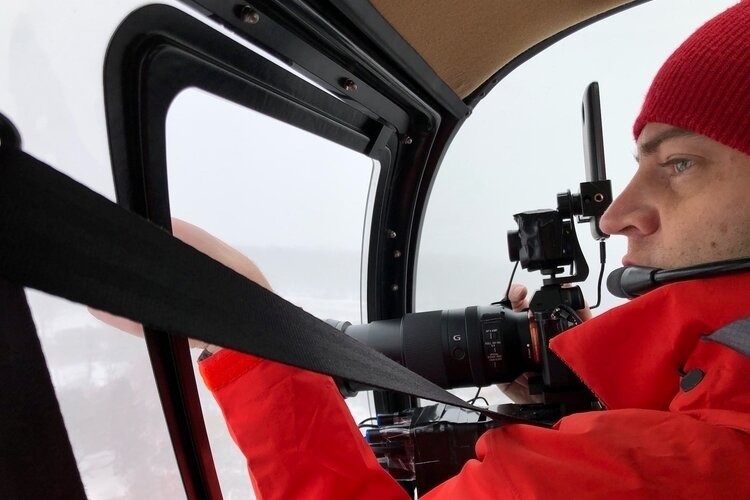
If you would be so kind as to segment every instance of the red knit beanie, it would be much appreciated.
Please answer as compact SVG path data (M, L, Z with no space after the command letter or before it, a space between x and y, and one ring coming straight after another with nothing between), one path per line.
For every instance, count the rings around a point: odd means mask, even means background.
M640 114L634 124L633 133L637 139L645 125L651 122L664 123L698 133L746 154L750 154L750 0L744 0L709 21L689 37L669 58L658 72L648 92Z

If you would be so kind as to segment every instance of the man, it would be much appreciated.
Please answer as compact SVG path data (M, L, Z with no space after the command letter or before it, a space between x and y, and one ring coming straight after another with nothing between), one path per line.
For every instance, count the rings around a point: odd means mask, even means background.
M551 347L581 378L605 405L606 411L582 413L563 418L551 429L513 424L486 432L476 445L477 459L468 462L460 473L425 495L425 499L500 498L701 498L750 497L750 475L745 472L750 453L750 273L693 281L662 287L559 335ZM628 237L628 251L622 263L667 268L750 255L750 82L750 1L744 1L705 24L672 55L655 78L633 130L638 144L638 171L601 221L603 231ZM244 452L258 498L378 498L408 498L401 488L384 472L362 439L332 381L326 377L224 349L200 362L201 375L221 406L234 439ZM237 252L228 251L219 257L226 265L245 267L248 278L259 280L263 277ZM222 246L209 236L184 235L178 226L177 234L190 243L209 248Z

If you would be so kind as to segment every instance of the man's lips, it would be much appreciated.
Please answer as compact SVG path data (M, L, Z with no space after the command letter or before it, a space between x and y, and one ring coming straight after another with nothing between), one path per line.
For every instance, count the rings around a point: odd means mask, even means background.
M648 256L649 252L645 251L641 246L630 240L629 240L626 252L621 260L622 266L637 266L652 267L649 265L650 259L648 258L643 258Z
M621 259L621 263L623 267L633 266L646 267L650 267L654 268L659 267L651 263L651 259L639 257L635 252L628 251Z
M632 250L629 246L627 250L627 251L623 257L622 256L621 262L622 266L630 266L634 265L634 263L632 255Z
M640 259L628 252L622 259L621 263L623 267L633 266L648 267L656 267L651 265L648 260L644 259Z

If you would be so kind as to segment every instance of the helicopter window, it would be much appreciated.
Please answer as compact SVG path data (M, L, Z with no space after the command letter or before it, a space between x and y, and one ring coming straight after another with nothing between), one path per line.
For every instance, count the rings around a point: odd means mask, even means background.
M645 3L584 28L544 50L508 75L475 109L449 147L433 185L421 233L415 291L415 310L420 311L487 304L503 298L513 267L508 255L506 232L517 228L512 215L527 210L556 208L556 194L568 190L578 193L579 183L585 181L581 125L581 102L585 87L592 81L599 81L607 170L616 195L634 172L632 157L633 143L630 128L653 75L670 52L701 23L733 3L729 0L705 2L687 9L678 0ZM591 271L581 289L590 304L596 302L596 277L599 271L598 246L590 235L588 224L578 224L576 230ZM625 252L623 237L608 240L607 273L618 267ZM525 284L531 292L541 286L541 275L518 269L514 281ZM603 309L619 303L603 291ZM470 398L477 389L465 389L460 395Z
M174 101L167 116L166 137L171 215L203 228L244 253L258 264L278 294L312 314L322 318L344 319L355 322L360 318L360 286L362 241L370 235L363 233L371 177L377 174L377 163L366 156L288 124L195 88L183 91ZM249 486L245 463L228 434L220 410L199 381L203 409L217 471L225 495L232 491L248 492ZM348 401L355 417L360 420L370 415L366 396Z
M158 498L180 499L186 497L143 339L123 333L96 320L84 306L28 288L26 294L86 493L89 499ZM35 2L4 2L0 19L0 53L5 68L0 83L1 110L19 127L25 151L41 159L107 197L114 199L111 167L103 118L105 114L102 92L102 63L110 38L127 13L141 5L141 1L125 1L110 5L82 0L72 0L59 9L50 10Z

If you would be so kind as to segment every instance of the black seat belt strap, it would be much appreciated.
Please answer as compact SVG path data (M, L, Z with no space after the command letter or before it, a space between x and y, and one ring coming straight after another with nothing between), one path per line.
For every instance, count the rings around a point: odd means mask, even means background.
M0 498L6 499L29 500L47 499L78 500L86 497L71 446L68 439L60 409L26 300L23 289L0 278L0 379L2 383L0 406Z
M498 420L514 421L518 420L470 405L377 352L348 337L329 325L178 240L165 231L124 209L36 159L15 148L0 148L0 274L16 284L34 288L141 322L144 326L202 340L294 366L375 387L410 394L427 399L479 411Z

